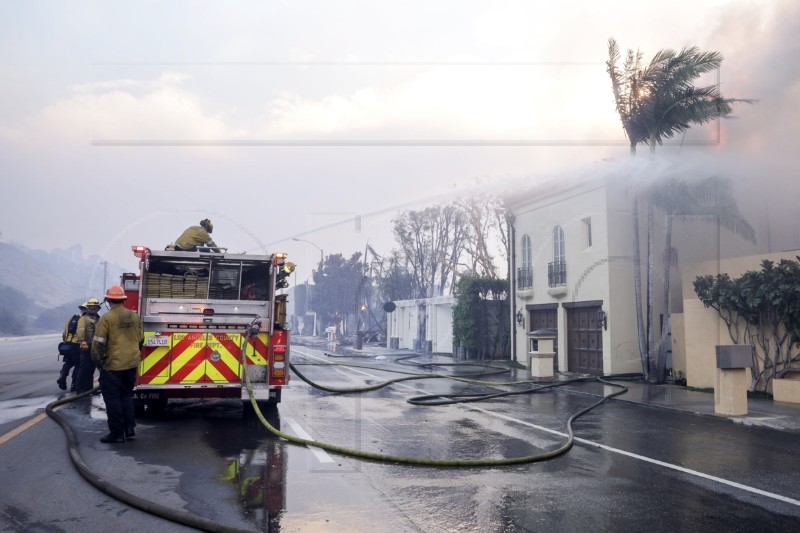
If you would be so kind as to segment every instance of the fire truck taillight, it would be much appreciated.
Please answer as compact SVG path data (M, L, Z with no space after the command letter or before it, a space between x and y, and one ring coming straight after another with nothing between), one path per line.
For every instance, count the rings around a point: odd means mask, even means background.
M204 310L203 308L202 314L207 316L211 316L215 314L215 312L213 308L205 308Z
M286 355L286 345L275 345L273 351L272 377L277 378L284 378L286 365L285 361Z
M131 247L131 248L135 256L140 259L143 259L146 251L148 249L144 246L139 245L135 245Z
M286 352L285 346L275 346L273 353L273 357L274 361L285 361L285 350Z

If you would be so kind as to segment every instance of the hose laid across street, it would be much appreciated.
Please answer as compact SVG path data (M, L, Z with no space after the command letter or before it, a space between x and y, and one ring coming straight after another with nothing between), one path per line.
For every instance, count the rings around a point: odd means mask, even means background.
M523 390L494 392L486 394L442 394L420 396L407 400L414 405L440 405L481 401L509 395L536 393L557 387L575 383L596 381L621 389L602 397L599 401L573 414L567 421L567 440L557 448L541 453L517 457L492 459L432 459L382 454L353 449L313 440L300 438L280 431L268 422L261 411L255 398L246 363L246 349L249 338L242 343L241 355L246 387L254 412L268 431L280 438L298 445L315 447L339 454L361 459L410 465L440 467L489 467L538 462L558 457L571 449L574 443L573 422L608 399L626 392L627 387L606 379L632 379L636 376L631 374L601 377L584 377L544 384ZM47 414L62 427L67 440L70 459L82 477L102 492L132 507L156 516L190 527L216 533L241 533L249 530L233 527L184 511L156 503L134 495L104 479L87 465L79 453L75 433L63 417L55 411L56 407L64 405L97 392L98 386L89 391L57 400L45 406ZM336 393L350 393L371 391L399 382L420 379L449 379L468 383L489 385L493 386L531 384L531 382L493 382L470 379L475 377L506 372L505 368L494 366L491 372L470 373L459 376L434 374L421 374L391 370L387 371L408 375L370 386L349 388L338 388L328 387L315 383L300 372L295 364L289 364L290 369L301 379L313 387ZM417 366L457 366L459 363L417 363ZM388 369L361 365L345 364L342 366L356 366L384 371ZM466 363L465 366L479 366L474 363Z
M592 378L578 378L574 380L559 382L524 391L524 393L532 393L554 387L576 382L597 381L621 389L606 396L595 403L573 414L567 421L567 440L556 449L535 454L517 457L492 459L433 459L382 454L349 448L294 436L281 431L273 426L266 420L257 403L246 366L246 348L248 344L245 340L242 346L241 355L246 387L254 412L264 426L274 435L287 441L300 445L315 447L339 454L369 460L421 466L448 467L484 467L499 466L537 462L555 458L569 451L574 444L573 421L601 404L610 398L624 393L628 390L625 386L596 377ZM291 370L304 381L315 387L331 392L360 392L377 389L397 382L418 379L445 378L463 380L454 376L447 376L424 374L418 374L386 381L379 384L359 388L335 389L318 385L299 372L294 364L289 364ZM512 393L492 393L483 399ZM467 400L456 400L452 398L448 403L462 403ZM444 398L446 395L435 395L434 398Z

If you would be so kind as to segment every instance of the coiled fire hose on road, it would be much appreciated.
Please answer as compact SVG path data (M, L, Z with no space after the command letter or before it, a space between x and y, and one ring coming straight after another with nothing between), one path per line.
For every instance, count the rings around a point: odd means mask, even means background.
M246 388L253 410L266 429L279 438L298 445L315 447L343 455L363 459L412 465L440 467L487 467L538 462L554 458L568 452L574 444L573 422L608 399L626 392L627 387L598 377L584 377L540 385L536 387L518 391L507 391L485 394L447 394L428 395L411 398L407 401L415 405L440 405L481 401L504 396L534 393L579 382L596 381L621 389L608 395L591 405L573 414L567 421L568 437L562 445L555 449L537 454L511 458L489 459L432 459L408 457L368 452L298 437L280 431L266 420L256 401L246 363L246 351L250 338L258 334L259 329L255 320L243 340L240 353ZM77 395L59 399L46 406L46 412L63 430L67 439L69 456L80 475L99 490L125 504L158 517L193 528L216 533L239 533L252 531L226 525L188 512L166 506L134 495L104 479L88 466L79 453L75 433L64 418L56 412L56 408L97 392L100 387L96 387L91 390ZM290 369L301 379L313 387L335 393L365 392L382 388L398 382L420 379L449 379L462 382L495 386L528 384L532 382L490 382L471 379L466 377L500 373L498 372L466 374L459 376L432 374L416 374L361 365L345 365L400 373L408 375L374 385L354 388L334 388L316 384L297 369L296 365L290 364ZM634 379L640 375L626 374L615 376L605 376L610 379ZM419 366L450 366L453 364L427 363ZM496 367L504 373L508 370Z
M264 416L255 397L246 363L246 348L249 343L249 338L258 334L258 327L254 321L243 344L241 355L246 387L254 412L264 426L274 435L285 440L299 445L315 447L339 454L363 459L412 465L444 467L488 467L538 462L554 458L563 454L570 450L574 442L573 421L601 404L610 398L624 393L628 390L625 386L595 377L556 382L524 391L518 391L485 395L480 399L486 399L514 394L531 393L578 382L597 381L621 389L603 397L595 403L573 414L567 421L567 439L562 445L555 449L541 453L511 458L487 459L431 459L382 454L349 448L295 436L283 432L271 425ZM379 384L356 388L338 389L318 385L299 372L296 366L290 363L291 370L301 379L313 387L335 393L360 392L375 390L398 382L416 379L447 378L465 382L464 378L432 374L420 374L389 380ZM473 400L456 400L452 394L447 401L447 395L431 395L417 398L418 405L437 405L445 403L462 403L466 401L481 401L474 395L468 395ZM438 403L434 403L434 399L439 399ZM499 383L485 382L494 385Z

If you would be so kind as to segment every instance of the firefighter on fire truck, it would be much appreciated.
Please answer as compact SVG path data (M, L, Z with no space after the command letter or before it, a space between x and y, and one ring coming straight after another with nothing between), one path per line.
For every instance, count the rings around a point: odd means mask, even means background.
M212 239L210 235L213 231L213 223L207 218L200 221L200 225L187 228L175 241L175 249L178 251L196 251L201 246L207 246L211 248L211 251L218 253L220 250Z

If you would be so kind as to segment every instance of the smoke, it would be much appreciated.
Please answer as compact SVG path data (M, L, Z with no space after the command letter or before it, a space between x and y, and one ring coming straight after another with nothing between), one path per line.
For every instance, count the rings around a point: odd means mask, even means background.
M749 199L742 206L743 213L753 224L768 228L759 237L759 251L774 252L800 248L800 216L796 207L796 198L800 197L800 182L797 170L800 166L800 154L795 147L800 115L800 39L800 3L795 0L777 0L756 5L752 3L729 9L720 15L718 26L712 33L705 48L722 52L725 57L721 71L722 93L727 97L758 99L754 105L739 104L735 111L736 118L723 123L723 150L728 164L723 174L735 182L739 198Z
M740 104L735 113L739 119L725 122L726 142L733 151L773 159L785 170L789 170L788 160L797 161L796 139L797 125L800 118L800 48L800 3L795 0L779 0L769 3L731 8L720 16L718 28L711 35L707 48L722 51L725 57L722 68L722 92L726 97L753 98L759 101L753 105Z

